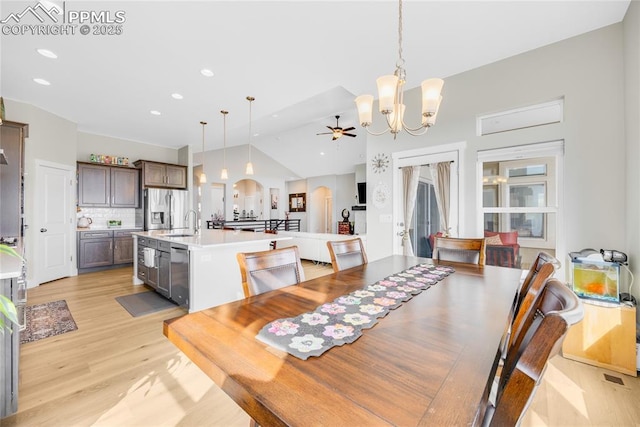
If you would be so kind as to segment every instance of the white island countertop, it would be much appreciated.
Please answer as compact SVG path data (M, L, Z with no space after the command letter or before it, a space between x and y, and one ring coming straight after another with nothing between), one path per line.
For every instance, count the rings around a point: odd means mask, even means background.
M22 258L8 254L4 253L0 253L0 279L6 279L18 277L21 275L22 271L23 262ZM13 248L19 253L21 252L21 248Z
M214 246L229 246L252 242L267 241L290 240L290 236L260 232L254 232L234 230L207 229L201 230L196 235L186 230L157 230L131 233L134 235L145 237L186 245L191 249L206 248ZM189 234L189 236L172 236L170 235Z

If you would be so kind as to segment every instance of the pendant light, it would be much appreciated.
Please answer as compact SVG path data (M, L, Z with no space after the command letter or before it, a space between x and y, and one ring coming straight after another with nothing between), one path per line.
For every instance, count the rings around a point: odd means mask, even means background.
M398 59L396 63L396 69L393 75L380 76L377 80L379 99L379 110L386 118L386 129L379 133L373 132L368 128L372 123L373 95L362 95L356 98L359 120L361 124L369 134L378 136L390 131L395 139L398 133L402 130L413 136L423 135L435 122L442 99L441 92L444 83L443 79L435 78L427 79L421 83L422 97L422 120L420 125L414 128L407 126L404 120L405 106L403 98L406 79L406 73L403 67L405 62L402 53L402 33L403 29L402 0L399 1L398 38Z
M228 113L228 111L222 110L220 111L223 116L223 168L221 172L221 180L227 180L228 178L228 171L226 167L226 116Z
M208 181L207 180L205 172L205 152L204 148L205 134L205 125L207 125L207 122L201 121L200 120L200 124L202 125L202 172L200 176L200 184L204 184Z
M249 102L249 138L248 161L246 165L245 175L253 175L254 173L253 169L253 165L251 161L251 151L252 129L252 103L255 99L254 97L248 96L246 98Z

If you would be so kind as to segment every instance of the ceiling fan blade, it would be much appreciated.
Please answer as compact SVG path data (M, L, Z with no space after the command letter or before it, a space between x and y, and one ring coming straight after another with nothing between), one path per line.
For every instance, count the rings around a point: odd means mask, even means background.
M342 130L345 132L349 132L347 131L355 130L355 127L350 127Z
M341 134L340 136L334 136L332 139L332 141L334 141L340 138Z
M344 136L355 137L358 135L347 133L343 133Z
M320 135L333 134L333 132L326 132L322 133L318 133L315 135Z
M334 128L329 126L325 126L332 131L334 131Z

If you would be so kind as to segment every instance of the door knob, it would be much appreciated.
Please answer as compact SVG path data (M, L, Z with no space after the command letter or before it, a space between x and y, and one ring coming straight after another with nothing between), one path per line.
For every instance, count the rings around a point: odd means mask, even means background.
M47 229L46 228L42 228L41 227L40 232L45 233L43 232L47 232Z

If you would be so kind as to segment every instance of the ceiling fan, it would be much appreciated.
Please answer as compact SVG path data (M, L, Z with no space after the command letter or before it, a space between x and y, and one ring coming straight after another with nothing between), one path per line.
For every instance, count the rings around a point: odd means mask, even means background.
M332 140L336 140L342 136L356 137L357 135L347 132L354 130L356 127L351 127L344 129L339 126L339 120L340 116L336 114L336 127L327 126L327 128L331 130L331 132L318 133L317 135L322 135L329 134L333 135Z

